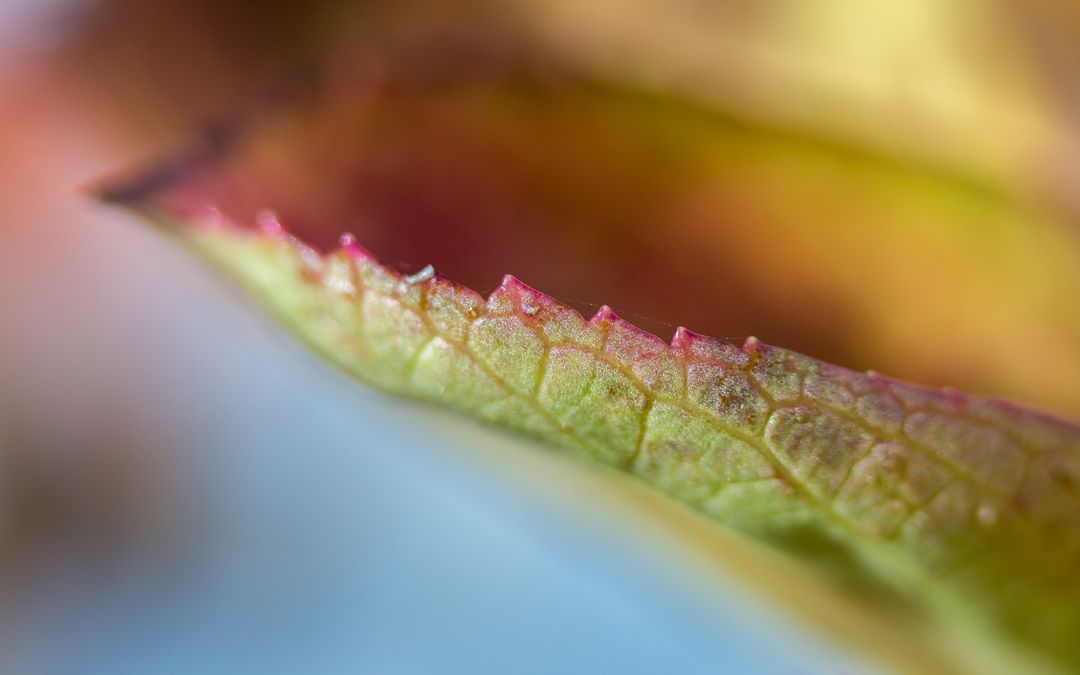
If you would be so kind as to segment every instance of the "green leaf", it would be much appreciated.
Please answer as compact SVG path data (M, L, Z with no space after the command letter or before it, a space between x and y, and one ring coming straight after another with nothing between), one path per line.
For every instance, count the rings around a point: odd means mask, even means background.
M261 229L246 229L220 220L187 223L174 231L236 278L308 343L358 379L388 391L443 404L633 475L733 529L769 543L843 581L870 603L895 602L965 639L978 639L999 649L1033 648L1074 667L1080 657L1076 636L1080 590L1080 519L1076 519L1080 464L1080 428L1007 403L902 383L878 375L852 372L749 339L741 347L678 329L670 345L602 309L590 320L509 276L487 299L426 270L406 277L387 269L349 238L325 257L287 233L267 214Z

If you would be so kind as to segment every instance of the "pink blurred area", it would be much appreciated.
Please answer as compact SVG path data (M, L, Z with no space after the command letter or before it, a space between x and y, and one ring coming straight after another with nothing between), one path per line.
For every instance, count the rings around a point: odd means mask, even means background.
M151 496L162 487L161 466L144 451L154 442L163 413L176 405L146 370L150 355L145 322L139 321L138 305L149 306L167 288L150 286L156 276L140 274L136 247L79 190L79 184L117 164L131 149L131 139L104 126L95 116L95 106L55 61L55 17L35 6L7 7L7 22L20 20L19 30L8 29L0 69L0 266L0 437L3 449L3 524L6 561L57 534L55 527L74 535L85 527L128 529L132 499L145 506L138 517L157 518L149 512L162 504Z

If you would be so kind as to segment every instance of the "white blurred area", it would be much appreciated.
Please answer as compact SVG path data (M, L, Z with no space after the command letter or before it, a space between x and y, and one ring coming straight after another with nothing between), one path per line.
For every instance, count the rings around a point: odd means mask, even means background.
M0 3L0 444L0 672L17 674L170 673L837 673L848 658L807 640L768 610L749 604L655 524L629 522L583 496L539 473L536 449L447 414L380 396L348 381L291 342L207 269L131 216L93 203L79 187L177 140L169 132L141 137L136 125L104 115L92 89L55 63L50 47L63 37L58 4Z

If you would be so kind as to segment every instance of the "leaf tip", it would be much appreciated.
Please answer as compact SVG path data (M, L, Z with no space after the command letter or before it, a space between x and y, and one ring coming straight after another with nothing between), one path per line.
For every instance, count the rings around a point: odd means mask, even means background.
M338 248L338 252L345 255L348 259L361 259L374 260L374 256L366 249L359 244L355 236L350 233L343 233L339 239Z
M589 321L589 324L598 327L606 328L622 320L608 305L602 305Z
M684 350L690 349L696 340L700 340L702 336L690 330L683 326L679 326L675 330L670 343L673 348Z
M758 356L765 351L766 347L756 336L752 335L746 338L742 346L742 349L744 353L751 357Z
M284 238L287 234L285 228L274 211L265 209L258 212L255 218L256 226L259 232L265 236L274 239Z

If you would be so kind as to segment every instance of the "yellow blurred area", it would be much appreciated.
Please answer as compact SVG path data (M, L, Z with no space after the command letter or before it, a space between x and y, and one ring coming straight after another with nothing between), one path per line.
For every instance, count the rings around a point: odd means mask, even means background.
M1076 95L1059 89L1074 86L1076 8L1066 3L992 1L945 3L928 0L857 3L840 0L821 2L703 3L648 0L600 0L596 2L522 3L560 46L605 70L636 78L735 110L750 118L850 140L904 159L931 162L1025 190L1046 179L1077 149L1074 115L1061 101Z

